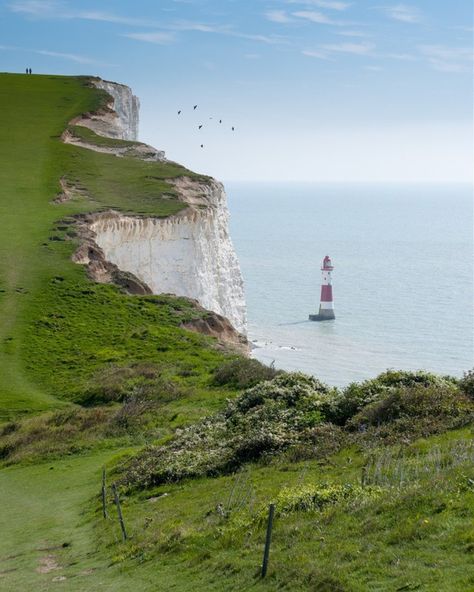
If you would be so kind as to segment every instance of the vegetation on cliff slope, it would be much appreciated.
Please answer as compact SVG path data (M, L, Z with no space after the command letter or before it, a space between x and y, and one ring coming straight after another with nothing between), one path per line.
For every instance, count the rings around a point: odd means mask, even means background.
M103 106L106 98L103 91L91 88L86 78L0 74L0 112L4 123L0 137L0 217L3 223L0 238L0 364L2 371L0 386L0 420L14 417L19 414L57 407L64 401L74 399L98 369L109 364L128 364L143 360L196 367L196 376L205 377L223 357L208 339L179 329L178 324L192 313L191 306L181 300L132 297L122 294L115 286L94 284L86 276L83 268L71 262L71 256L75 247L74 215L112 207L127 212L164 216L180 211L184 205L175 198L175 190L165 179L194 174L173 163L156 163L104 154L62 143L60 138L70 120L84 112L94 111ZM60 179L79 190L74 199L55 204L54 199L61 192ZM200 379L190 380L194 387Z
M63 577L69 590L88 590L99 582L102 590L124 590L133 583L134 590L151 592L158 586L182 591L239 589L350 592L375 592L381 590L418 590L444 592L474 589L474 531L472 527L474 500L474 476L473 403L453 380L421 374L389 372L392 381L409 383L384 392L379 400L377 428L385 427L384 437L367 429L354 429L354 417L375 417L373 403L366 404L340 427L330 422L357 385L337 392L304 375L282 375L251 388L210 418L185 429L168 442L141 452L135 448L116 448L59 461L3 469L1 494L9 508L1 526L11 532L20 556L11 553L12 546L3 541L4 582L21 583L26 591L41 582L45 586ZM130 469L140 481L140 489L119 488L129 540L123 543L110 487L108 491L108 519L103 520L100 502L100 466L109 465L108 484L114 479L122 482ZM35 497L34 511L26 513L30 538L47 542L30 545L16 525L26 497L14 495L26 485L33 491L43 491L51 500ZM271 501L277 505L268 578L261 580L259 576L268 505ZM218 451L229 446L237 461L235 473L220 465ZM137 468L152 453L154 478ZM48 503L56 504L62 518L48 524ZM240 458L236 441L255 452L254 442L258 441L258 453ZM115 390L113 379L106 382L106 392L121 397L123 384ZM56 567L39 575L33 571L47 559ZM371 381L371 387L383 387L389 373ZM171 456L184 453L188 461L177 465ZM111 408L104 425L110 428L115 411ZM445 411L452 408L453 397L458 404L454 414ZM215 422L222 428L218 438L212 426ZM261 431L278 439L257 437ZM100 406L88 409L100 414ZM263 414L264 422L254 422Z
M181 329L181 324L201 314L188 300L164 296L128 296L115 286L94 284L70 258L76 246L74 223L78 214L113 207L127 212L164 216L182 208L166 178L194 174L174 164L150 163L93 152L60 142L60 136L74 116L104 106L105 93L90 88L82 77L1 75L0 80L0 112L7 122L0 136L0 214L4 226L0 241L0 532L0 588L7 590L88 590L149 592L159 589L186 591L279 590L333 592L378 592L382 590L474 591L473 372L460 380L423 373L389 371L372 380L335 390L304 374L287 374L223 352L212 339ZM259 578L268 503L277 506L268 578ZM112 480L118 484L129 540L122 542L110 486ZM102 467L107 467L107 519L103 519L100 497ZM59 180L77 190L73 198L58 204ZM89 142L103 143L93 132L83 132Z

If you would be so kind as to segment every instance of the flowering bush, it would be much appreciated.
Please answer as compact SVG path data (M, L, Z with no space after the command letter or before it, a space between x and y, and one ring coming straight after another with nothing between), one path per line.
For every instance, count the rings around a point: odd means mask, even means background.
M255 359L251 358L240 357L224 363L215 370L213 380L214 384L221 386L226 385L238 389L243 389L252 387L264 380L270 380L283 372L275 369L273 366L267 366Z
M124 476L124 482L132 486L145 487L184 478L225 473L235 470L245 462L259 459L263 456L284 450L295 444L311 440L312 446L316 445L312 429L323 421L334 397L333 390L311 377L296 373L284 374L249 389L236 399L229 402L223 411L198 423L178 431L174 440L163 446L148 448L132 460Z

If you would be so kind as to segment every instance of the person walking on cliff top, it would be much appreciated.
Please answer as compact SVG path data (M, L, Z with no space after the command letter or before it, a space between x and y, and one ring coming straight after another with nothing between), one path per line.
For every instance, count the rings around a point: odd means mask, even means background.
M29 72L27 72L31 75L32 74L32 70L33 69L29 68Z

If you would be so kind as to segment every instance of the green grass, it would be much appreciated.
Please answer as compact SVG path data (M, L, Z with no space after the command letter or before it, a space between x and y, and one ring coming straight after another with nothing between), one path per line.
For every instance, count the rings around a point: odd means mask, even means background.
M100 136L90 129L86 127L77 125L70 125L67 129L74 137L81 141L94 146L116 148L125 148L140 145L140 142L111 138Z
M327 592L369 592L415 590L427 592L474 592L474 563L472 429L456 430L401 446L382 446L384 439L368 438L329 457L298 462L288 453L249 464L237 475L187 480L121 496L130 539L123 544L109 492L109 520L102 520L99 495L101 467L107 465L111 479L141 444L166 442L175 429L222 409L226 398L236 394L236 384L212 378L228 357L211 339L179 328L182 322L201 314L187 300L163 296L126 296L115 286L94 284L70 258L76 246L73 223L77 214L112 208L140 215L167 216L183 208L167 180L184 174L205 180L174 163L149 163L95 152L61 143L60 137L72 118L104 106L104 93L87 87L87 78L0 74L0 110L4 123L0 137L0 217L3 224L0 239L0 421L14 420L1 427L0 446L15 444L14 466L2 467L0 476L0 589L45 592L61 587L69 591L151 592L157 589L187 591L281 590ZM159 369L160 389L152 411L137 418L144 422L129 430L116 421L122 403L83 408L73 402L86 401L92 385L98 387L109 369L136 368L138 363ZM263 547L265 510L269 502L297 495L306 486L325 493L334 485L360 484L363 466L367 466L366 476L379 493L335 500L322 508L276 516L268 579L261 581L258 576ZM77 187L81 193L69 202L55 203L61 177ZM103 142L92 132L79 130L88 141ZM125 388L144 385L134 376Z
M123 295L116 287L95 285L87 279L83 269L70 261L75 244L70 224L75 214L111 208L143 215L165 216L178 212L184 205L176 199L174 188L164 180L182 175L197 176L177 164L151 163L99 153L61 143L60 137L70 120L81 113L95 110L104 103L103 92L88 87L86 78L0 74L0 112L5 123L0 136L0 216L2 220L0 239L0 361L2 376L0 383L0 420L60 406L99 365L126 359L168 359L195 364L204 376L222 355L214 351L211 341L180 330L167 302ZM52 203L60 189L58 180L63 177L84 191L84 196L61 204Z
M322 511L294 512L275 521L268 577L262 582L258 577L266 524L250 520L284 489L315 485L359 482L366 454L348 448L323 462L289 463L277 460L267 466L253 465L239 476L194 480L141 493L121 500L130 540L122 544L115 509L109 504L110 520L102 520L99 499L101 465L115 466L127 449L115 453L108 451L35 466L5 468L0 474L0 529L10 535L0 539L0 584L7 590L48 590L61 583L52 581L57 576L68 578L61 584L68 590L83 592L96 589L118 591L132 588L138 592L150 592L159 589L186 591L280 590L346 592L378 592L382 590L421 590L428 592L474 591L474 530L472 524L474 500L472 461L442 466L406 483L385 485L379 495L327 506ZM417 442L404 449L403 458L424 468L437 450L446 458L453 454L457 441L472 442L472 432L466 428ZM59 568L43 575L36 572L42 558L51 556ZM222 519L215 509L219 503L231 510L230 519Z
M366 592L379 590L418 589L429 592L441 591L474 590L474 532L472 520L474 504L473 460L472 431L461 430L415 443L401 453L407 462L420 466L420 477L381 486L381 495L364 497L332 505L321 511L297 512L276 519L269 576L264 585L254 577L260 565L266 521L252 522L252 517L265 509L284 487L299 490L305 485L360 483L361 471L367 455L352 449L345 450L323 462L287 463L278 460L268 466L253 465L239 477L194 480L178 485L167 485L124 500L124 510L132 539L116 555L127 566L160 562L165 558L183 562L189 570L189 582L182 590L193 589L193 567L197 565L216 582L214 589L317 590ZM110 543L117 534L117 525L109 521L105 531L98 526L104 544ZM470 441L469 458L457 458L455 443ZM223 520L215 510L218 503L230 510L230 519ZM444 454L445 463L434 468L431 463L434 452ZM168 494L152 503L148 499L164 493ZM401 455L398 447L391 449L392 453ZM453 465L446 463L451 456Z

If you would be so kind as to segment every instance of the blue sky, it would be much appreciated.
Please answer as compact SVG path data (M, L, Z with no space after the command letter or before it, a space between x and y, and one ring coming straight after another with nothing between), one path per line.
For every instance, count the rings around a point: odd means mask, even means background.
M37 73L92 74L129 84L142 101L141 139L167 151L168 156L192 168L225 180L386 181L470 181L472 174L472 120L473 12L471 0L420 0L404 3L376 0L143 0L133 2L122 0L0 0L0 71L22 71L29 65Z

